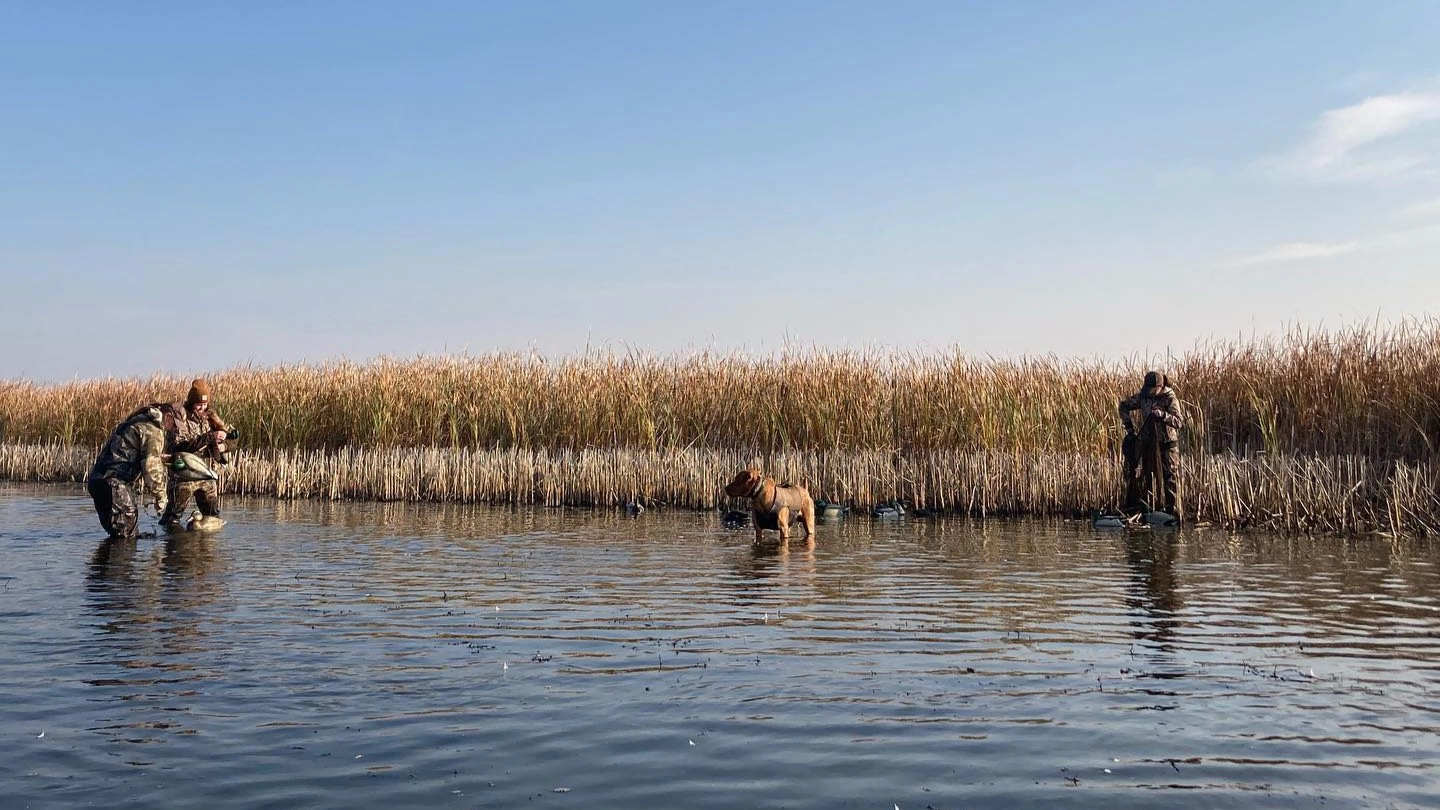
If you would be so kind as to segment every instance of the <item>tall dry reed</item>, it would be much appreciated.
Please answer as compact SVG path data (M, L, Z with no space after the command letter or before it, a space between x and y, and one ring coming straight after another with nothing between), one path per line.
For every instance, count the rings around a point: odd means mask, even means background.
M298 498L612 506L632 501L703 509L732 503L720 488L736 469L762 460L745 452L693 448L656 450L621 448L566 450L435 448L343 448L339 450L277 450L242 454L222 475L225 492ZM970 453L936 450L899 457L887 451L798 451L770 456L769 467L779 478L806 482L816 496L852 504L861 510L899 498L915 507L979 516L1044 515L1077 516L1100 505L1113 505L1121 484L1118 465L1093 455ZM1183 466L1181 480L1189 517L1227 527L1255 527L1295 532L1380 532L1432 536L1440 525L1440 463L1375 462L1359 457L1333 459L1205 455ZM82 481L92 459L64 445L0 445L0 478L54 481Z
M858 353L817 350L759 359L709 353L669 357L605 352L560 359L514 354L233 369L209 376L220 413L247 433L230 483L241 490L288 496L600 504L635 498L708 506L737 463L756 461L783 476L808 480L826 497L864 506L893 498L979 514L1061 514L1110 503L1119 491L1117 399L1133 392L1151 362L977 359L958 353ZM1440 505L1440 321L1428 318L1384 329L1362 327L1328 332L1292 331L1281 338L1204 344L1162 365L1177 388L1189 423L1183 434L1182 486L1189 516L1234 525L1262 525L1295 530L1432 532ZM114 424L141 403L183 398L189 378L155 376L39 385L25 381L0 381L0 478L53 480L78 476Z
M602 447L794 450L866 450L1113 454L1118 437L1115 401L1136 389L1148 361L1086 362L1054 358L978 359L961 354L857 353L819 350L760 359L704 353L674 357L605 353L558 359L512 354L233 369L210 375L219 413L247 430L246 447L308 449L411 447L573 449ZM1440 321L1424 319L1384 330L1363 327L1333 332L1292 332L1279 339L1204 344L1165 364L1191 424L1183 436L1185 452L1419 460L1433 458L1440 443ZM183 398L189 379L157 376L144 379L101 379L42 386L24 381L0 381L0 442L49 442L96 447L119 419L143 402Z

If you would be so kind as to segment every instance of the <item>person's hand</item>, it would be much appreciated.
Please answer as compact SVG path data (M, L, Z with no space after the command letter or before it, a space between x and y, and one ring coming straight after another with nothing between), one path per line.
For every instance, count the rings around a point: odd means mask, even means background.
M211 439L217 443L224 441L227 437L227 431L218 429L211 432Z
M1158 420L1163 420L1167 414L1163 409L1157 408L1153 408L1150 412L1151 417Z

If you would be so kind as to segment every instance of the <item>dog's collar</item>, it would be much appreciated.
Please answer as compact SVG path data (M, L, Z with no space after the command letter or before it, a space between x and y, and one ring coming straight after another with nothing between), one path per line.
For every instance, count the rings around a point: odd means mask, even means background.
M764 482L763 476L758 478L754 488L750 491L746 497L753 498L759 494L763 490Z

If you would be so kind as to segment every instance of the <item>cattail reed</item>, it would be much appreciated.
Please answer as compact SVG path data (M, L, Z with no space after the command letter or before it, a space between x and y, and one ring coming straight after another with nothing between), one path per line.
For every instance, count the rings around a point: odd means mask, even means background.
M1300 531L1431 532L1440 512L1436 470L1440 433L1440 321L1421 319L1390 328L1291 333L1276 339L1205 344L1169 362L975 359L956 352L932 354L813 351L759 359L709 353L669 357L605 352L561 359L512 354L233 369L209 376L221 415L246 430L238 461L227 474L227 489L297 497L610 505L636 498L677 505L712 506L735 467L755 462L784 478L806 481L819 496L863 506L899 497L917 506L982 514L1068 514L1114 503L1120 492L1116 401L1135 390L1146 367L1162 367L1177 388L1188 424L1182 435L1182 492L1189 518ZM182 398L189 378L159 377L42 384L0 381L0 477L52 480L79 477L112 426L141 403Z

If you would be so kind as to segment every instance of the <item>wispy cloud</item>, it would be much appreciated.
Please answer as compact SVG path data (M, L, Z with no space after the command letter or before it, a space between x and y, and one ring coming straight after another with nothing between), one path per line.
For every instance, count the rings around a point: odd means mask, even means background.
M1332 257L1354 252L1365 246L1361 241L1331 243L1295 242L1278 245L1260 253L1237 260L1236 264L1244 266L1298 261Z
M1425 147L1404 136L1440 119L1440 92L1413 91L1372 97L1353 105L1327 111L1315 122L1310 138L1295 150L1279 159L1278 165L1287 172L1313 179L1332 180L1374 180L1421 170L1431 163L1433 157Z
M1440 198L1412 203L1400 209L1397 213L1397 217L1404 219L1440 219Z

